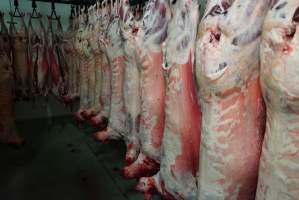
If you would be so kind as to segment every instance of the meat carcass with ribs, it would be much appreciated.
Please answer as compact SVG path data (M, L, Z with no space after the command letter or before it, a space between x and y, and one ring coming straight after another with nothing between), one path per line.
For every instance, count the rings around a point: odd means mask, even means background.
M167 27L170 16L168 6L165 0L151 0L147 2L142 20L142 25L137 36L137 51L138 59L141 64L140 82L141 94L141 105L140 128L139 132L140 152L136 161L130 165L124 168L123 173L126 178L136 178L155 174L159 170L160 154L161 147L164 129L165 111L165 84L162 67L163 63L163 59L162 44L166 37L167 33Z
M272 1L271 8L265 20L263 30L261 46L261 85L267 109L266 130L259 170L259 177L256 200L278 200L283 199L294 200L299 199L299 108L299 28L299 1L295 0L279 0L277 1Z
M124 39L124 49L126 61L125 77L124 86L124 102L126 113L126 126L127 134L126 140L127 146L126 161L129 165L136 160L139 153L139 146L138 135L140 123L141 98L140 95L140 74L139 69L137 65L136 44L136 35L138 31L139 27L137 27L138 24L133 14L128 0L122 0L120 8L121 28L122 35Z
M31 16L30 18L28 28L28 43L29 57L31 69L30 72L32 83L33 90L32 92L36 95L38 95L47 96L49 91L48 79L49 73L49 67L47 51L47 42L46 38L47 38L46 32L42 21L42 17L40 14L38 19L39 23L39 27L38 31L34 30L33 25L32 27Z
M0 36L0 75L1 73L0 80L0 143L6 143L18 145L22 144L24 140L18 135L16 128L15 121L13 93L13 84L14 80L12 67L11 65L10 52L11 48L9 40L9 36L7 28L4 21L4 15L1 11L0 14L1 27Z
M83 32L82 38L83 40L82 47L83 52L82 59L83 63L82 63L86 73L87 89L87 102L88 106L82 113L85 120L89 120L92 116L96 115L97 111L95 105L96 104L95 99L95 94L96 96L95 89L95 83L96 74L95 76L96 62L96 58L94 57L94 53L92 48L91 43L92 34L94 30L94 23L91 16L89 16L88 24L87 24L86 28Z
M108 139L119 139L123 138L126 132L125 128L125 119L126 117L124 105L124 93L123 89L124 79L125 66L126 66L124 53L123 48L123 43L122 38L120 32L120 26L118 14L118 2L112 5L112 9L111 16L107 31L108 38L107 51L108 58L110 63L111 71L111 101L109 121L108 126L106 130L100 131L95 134L95 139L100 141L104 141Z
M68 90L68 85L67 87L68 79L68 70L69 72L68 64L66 59L65 52L63 47L64 41L64 34L62 26L60 19L60 17L58 17L57 22L57 26L55 32L54 41L55 49L57 56L58 60L58 64L60 72L61 81L59 85L59 97L62 98L67 94Z
M80 96L80 102L79 109L75 114L76 119L79 121L84 121L84 119L83 114L86 109L88 109L89 104L88 99L88 78L86 60L85 52L84 47L86 41L84 38L84 31L86 27L85 18L86 17L84 13L85 12L81 12L84 14L79 15L78 19L79 21L79 27L76 36L75 48L79 58L79 66L80 82L79 86Z
M91 20L90 24L91 28L91 31L89 39L90 44L95 62L94 71L95 80L93 105L94 111L94 115L100 113L102 106L100 102L101 91L102 75L102 52L98 42L99 32L101 31L100 22L101 18L98 12L98 8L99 2L89 9L89 20Z
M108 122L108 119L110 115L111 97L111 72L110 63L107 56L107 44L105 36L107 28L109 24L110 16L110 8L105 0L98 8L97 10L99 18L98 23L97 23L99 27L97 44L99 47L101 51L101 74L102 76L100 86L101 84L100 105L100 112L96 116L91 119L91 123L96 127L100 129L100 130L106 127Z
M50 74L49 75L50 87L51 91L56 97L60 98L63 93L62 89L63 81L59 60L59 56L57 51L56 50L58 43L59 43L57 35L54 32L53 24L52 20L49 16L48 19L48 28L47 32L48 54Z
M197 79L199 86L199 96L201 100L202 116L202 123L198 185L198 199L202 200L215 199L255 199L259 162L264 132L265 118L264 104L259 83L259 47L263 21L269 6L269 0L236 0L232 1L226 0L208 0L205 13L199 27L199 33L197 45Z
M197 184L196 176L198 169L201 122L201 112L197 97L194 67L194 61L195 45L197 30L197 26L199 19L199 8L198 1L180 0L181 1L170 0L169 3L172 15L172 18L168 26L168 36L165 42L165 56L164 65L166 76L166 107L165 126L163 140L161 150L160 172L154 176L140 179L137 189L145 191L147 199L151 194L155 190L162 194L167 199L184 199L193 200L197 199Z
M64 48L66 62L68 63L68 77L67 81L68 93L63 97L65 103L70 103L77 99L78 99L79 95L78 86L79 79L79 75L78 70L79 70L78 61L78 57L76 53L75 44L75 37L76 31L75 24L75 20L72 16L69 19L69 25L68 29L65 33L64 35L63 50Z
M27 44L28 50L28 68L29 72L28 73L29 85L29 89L32 93L32 96L35 96L37 93L36 89L34 85L35 84L34 81L34 62L36 59L38 54L37 53L36 49L32 47L37 43L36 37L37 39L37 35L34 29L33 30L31 14L28 14L29 18L28 29L28 46Z
M29 70L28 47L28 33L24 20L24 15L22 15L20 19L20 25L19 30L16 29L15 24L15 23L12 16L11 18L10 27L10 31L12 50L12 65L14 70L15 86L16 98L27 99L28 99L30 92L30 78L29 74L30 70Z

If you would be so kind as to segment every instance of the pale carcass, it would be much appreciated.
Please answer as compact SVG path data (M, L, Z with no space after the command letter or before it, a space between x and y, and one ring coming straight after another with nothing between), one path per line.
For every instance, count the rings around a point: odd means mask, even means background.
M4 18L4 14L0 12L1 29L0 34L0 75L1 73L0 80L0 143L6 143L18 145L22 144L24 140L19 136L16 129L15 120L14 105L13 92L13 88L14 80L10 57L11 46L10 45L8 31L5 25Z
M79 98L78 83L79 85L79 69L78 58L77 53L75 47L75 33L76 35L75 18L70 16L69 21L69 25L68 29L65 33L64 35L64 39L63 50L64 48L66 62L68 63L68 77L67 81L68 93L63 97L65 103L72 102L77 99Z
M95 139L100 141L104 141L108 139L121 139L126 132L125 128L125 119L126 117L124 105L124 94L123 90L124 78L125 66L126 68L125 58L123 48L123 43L122 38L120 32L120 26L118 14L118 4L116 3L112 6L112 10L109 23L106 34L107 34L108 44L106 45L107 51L107 55L110 63L111 71L111 98L109 122L107 129L96 133L95 135Z
M172 14L172 18L168 26L168 36L165 42L165 50L164 67L166 75L166 111L164 135L161 150L160 172L154 176L140 179L137 189L145 192L148 199L152 192L156 190L163 195L165 199L184 199L193 200L197 199L197 184L196 176L198 169L199 151L201 124L201 112L197 96L194 68L194 61L195 45L197 30L197 25L199 21L199 8L198 1L180 0L181 1L170 0L169 4Z
M132 164L124 168L123 173L126 178L135 178L155 174L159 169L160 153L164 130L165 110L165 81L163 75L163 71L162 67L163 61L162 43L165 39L167 34L167 27L170 16L167 7L168 6L165 0L150 0L145 7L144 14L142 20L142 25L137 36L137 49L138 59L141 64L140 82L141 86L141 104L140 127L139 134L140 152L136 161Z
M96 62L97 58L95 57L95 53L93 50L91 43L94 40L91 40L93 36L94 27L94 23L92 15L88 17L88 22L82 36L83 36L83 63L84 67L86 70L87 80L86 78L87 84L87 90L88 108L83 111L83 117L87 120L96 115L97 111L96 110L95 103L96 90L95 92L96 84ZM88 15L88 13L85 14Z
M16 98L24 99L28 99L30 94L30 78L29 74L30 74L29 66L28 51L28 33L24 20L24 16L22 15L20 19L20 26L18 30L17 30L15 26L15 22L11 16L10 29L10 33L12 49L12 65L14 70L15 86Z
M295 0L279 0L277 1L272 1L271 8L265 20L263 30L261 46L261 85L267 109L267 113L266 130L259 170L259 177L256 200L299 200L299 102L299 22L299 1Z
M54 31L55 31L53 27L53 21L50 16L49 18L48 16L48 29L47 31L48 57L50 72L49 77L49 81L50 87L52 94L58 98L63 97L65 92L64 89L64 79L60 61L61 57L61 56L57 50L59 47L60 38L58 36Z
M79 23L79 27L77 33L76 32L75 48L79 58L79 66L80 82L79 86L80 100L79 110L75 113L75 116L78 121L84 121L83 113L89 107L88 92L88 73L87 68L88 64L86 61L84 46L86 46L87 41L85 40L84 35L84 31L86 27L86 25L85 20L86 16L82 11L82 14L78 16Z
M47 96L49 91L48 79L49 73L49 67L47 51L47 37L45 29L42 21L42 17L40 14L38 19L39 23L39 27L38 31L34 30L34 29L31 22L31 16L30 18L28 27L28 31L29 43L28 45L30 65L31 65L31 69L30 71L32 84L31 85L33 90L32 92L36 95L38 95Z
M110 115L111 97L111 70L110 63L107 56L107 49L106 36L105 38L107 28L109 23L110 15L110 7L108 6L106 1L103 1L100 8L99 6L97 10L99 17L99 28L97 46L98 44L102 53L101 56L101 67L102 71L101 88L100 103L101 109L99 114L91 119L91 122L94 126L99 128L100 130L106 127L108 122L108 119Z
M138 137L140 122L141 103L140 88L140 72L138 68L136 50L136 36L139 28L136 20L133 14L128 0L122 0L120 9L121 27L121 32L124 39L124 49L126 61L125 77L124 86L124 101L126 113L126 131L127 131L125 140L127 145L126 162L130 164L131 163L136 160L139 153L139 144Z
M90 24L91 28L91 36L90 34L89 40L92 50L95 61L94 73L95 77L95 86L94 91L95 95L94 96L93 105L95 112L94 114L97 114L101 112L102 106L100 102L102 83L102 62L103 60L102 55L103 53L101 49L98 41L99 33L101 30L101 25L100 27L101 20L100 16L98 12L98 8L99 2L92 7L90 9L89 16L89 20L91 20Z
M69 72L68 74L69 69L68 64L66 59L66 55L63 47L64 41L64 34L62 26L60 19L60 17L58 17L57 22L57 27L56 27L54 40L55 50L57 55L60 73L61 79L61 81L59 85L59 92L60 98L63 98L68 92L68 87L67 82L68 84Z
M259 162L264 132L265 112L259 81L259 47L263 21L269 6L269 0L209 0L207 4L204 16L200 24L197 46L196 69L202 112L202 123L198 185L198 200L215 200L232 199L247 200L255 198Z

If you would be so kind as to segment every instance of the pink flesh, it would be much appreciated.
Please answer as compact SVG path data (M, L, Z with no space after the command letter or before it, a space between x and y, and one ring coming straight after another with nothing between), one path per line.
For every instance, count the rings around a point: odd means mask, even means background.
M1 55L0 56L0 75L1 73L0 82L0 143L7 143L19 145L23 143L24 140L18 135L15 124L14 107L13 103L13 99L12 88L11 89L13 78L12 71L8 70L11 68L9 59L8 58L5 54Z
M140 123L140 127L141 135L145 133L142 132L147 129L151 129L150 137L151 141L141 141L148 144L141 144L144 145L149 145L156 149L161 147L163 135L164 128L165 114L165 86L162 68L163 58L162 52L157 53L153 52L150 52L147 57L142 60L143 64L142 77L141 91L142 101L142 107ZM151 123L152 117L158 117L153 124ZM148 152L143 152L146 154Z
M190 54L189 60L188 64L175 66L170 69L179 68L179 75L182 77L177 79L170 75L170 83L168 84L174 83L180 79L181 79L183 86L182 91L177 93L171 93L167 98L167 114L166 119L169 119L170 125L171 126L175 123L179 122L178 124L174 124L178 127L168 127L171 129L177 130L180 132L172 134L179 134L181 138L182 146L182 154L177 156L175 163L171 168L172 172L176 171L180 174L191 172L194 177L197 172L198 168L199 148L200 139L201 123L201 112L197 100L196 88L193 73L193 59ZM169 90L173 91L173 88L169 88Z
M197 100L196 88L193 71L193 61L192 54L190 51L189 58L189 62L181 65L177 64L173 64L170 69L167 83L166 102L166 117L164 137L166 141L172 139L179 142L180 147L175 147L178 152L173 151L174 146L169 143L171 145L163 144L162 148L161 168L155 179L151 178L145 178L141 181L152 182L151 179L156 181L143 190L147 194L154 192L150 188L154 187L167 199L188 199L194 197L196 191L185 196L181 193L188 187L196 188L196 174L198 170L199 151L201 124L201 112ZM185 178L186 175L194 176L192 180ZM173 182L177 182L177 189L172 187ZM176 159L171 162L173 155ZM180 89L176 88L179 83ZM140 187L139 190L143 191Z
M53 48L49 48L49 54L51 66L51 77L53 81L54 85L54 87L58 87L59 81L60 83L60 77L61 79L59 68L57 59L57 55L54 54L56 54L54 49Z
M102 114L100 114L102 113L98 114L95 116L91 118L90 122L93 126L97 127L101 126L103 118Z
M163 137L165 114L165 85L162 68L163 58L163 52L149 52L146 56L141 59L143 67L141 74L141 105L140 128L139 137L140 139L141 151L137 160L132 164L128 166L124 169L124 173L125 177L130 178L136 178L145 176L157 172L159 168L158 166L160 154L160 150L162 142ZM147 162L148 159L156 162L158 164L152 165Z
M205 17L200 21L197 46L198 50L197 61L197 71L202 113L202 124L198 184L198 199L220 199L251 200L255 199L259 163L264 132L265 120L265 108L259 82L259 49L262 26L269 4L268 0L237 0L225 2L225 10L219 7L219 0L210 0L207 4ZM245 19L249 23L242 23Z
M16 85L16 89L17 93L21 98L25 98L28 97L28 86L26 82L28 78L29 74L28 59L28 55L26 51L27 50L27 46L24 42L25 35L21 33L18 33L15 38L13 38L12 46L13 45L12 51L12 55L13 67L15 71ZM19 41L19 37L23 37L22 41Z
M42 59L38 59L43 61L42 62L42 63L37 66L42 68L38 71L42 73L42 78L37 81L41 81L38 84L40 90L47 90L46 86L47 87L50 87L47 85L47 81L49 74L49 64L46 52L47 52L46 49L43 49L42 52L43 52ZM42 92L43 94L47 94L47 91L39 91Z
M229 199L229 197L235 193L235 189L238 188L237 200L249 199L254 199L257 180L258 168L261 149L262 137L264 130L264 107L259 84L259 79L257 78L251 80L247 80L242 90L238 87L232 88L216 95L224 99L218 101L212 100L209 102L204 101L203 105L208 113L203 113L204 115L219 115L219 125L214 128L214 132L225 132L229 135L225 136L217 135L217 141L218 145L209 146L209 154L200 156L204 156L206 160L201 160L201 164L206 166L207 168L203 168L202 170L209 168L218 155L220 156L219 165L216 170L220 171L222 176L216 179L206 179L210 182L200 183L203 184L208 184L215 183L225 188L225 199ZM220 123L229 119L238 122L238 123L233 126L226 124ZM212 106L217 106L220 110L217 112L211 112ZM229 156L231 158L229 162L225 162L225 158ZM236 106L235 109L227 110L227 108ZM221 145L226 145L225 149L221 148ZM232 96L231 98L225 98L223 97ZM229 184L228 186L227 180L229 180ZM201 145L206 145L205 143ZM204 171L200 173L205 173Z
M102 81L101 85L102 87L101 91L100 102L102 110L102 117L104 117L108 118L109 116L110 109L111 95L111 70L107 59L105 59L103 60L102 71ZM104 56L106 56L105 54ZM107 62L104 62L105 61Z
M294 200L299 198L299 101L299 62L298 57L299 53L298 46L299 32L298 25L299 3L297 0L277 0L270 11L268 13L264 24L260 55L261 55L261 85L267 108L267 117L266 130L259 170L259 178L256 196L256 200L288 199ZM280 13L285 13L285 18L277 17Z
M77 121L82 122L85 120L83 116L84 109L83 111L83 109L79 109L75 114L75 118Z
M103 140L120 138L122 133L125 131L125 112L123 98L123 85L124 79L125 61L125 57L123 56L119 56L112 61L112 75L111 79L112 83L111 98L110 117L108 127L108 129L101 132L96 133L96 134L95 138L100 140L101 142L103 138ZM100 135L102 134L103 136Z
M136 151L137 151L136 147L137 146L133 144L135 143L131 143L127 144L127 149L125 159L127 165L129 165L133 163L135 161L136 161L138 155Z
M129 179L137 178L139 177L150 176L154 175L159 169L160 164L154 160L149 158L149 157L144 156L142 153L140 153L137 160L133 163L127 167L126 166L123 170L123 174L124 178Z

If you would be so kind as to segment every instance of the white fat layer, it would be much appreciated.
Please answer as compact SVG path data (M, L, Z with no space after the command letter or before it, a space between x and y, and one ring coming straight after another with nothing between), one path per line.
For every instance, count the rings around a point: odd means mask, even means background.
M116 18L112 20L113 21L109 24L108 31L108 35L110 43L107 51L109 59L112 60L113 60L118 57L124 55L122 37L121 39L120 27L120 23L118 18Z
M189 62L190 53L193 59L193 52L195 42L198 20L198 5L196 1L189 1L183 0L171 5L170 6L173 16L168 26L168 37L165 43L165 47L166 51L165 56L167 67L171 67L170 71L166 71L167 75L166 110L166 117L165 126L161 151L161 162L160 171L158 175L160 183L163 181L166 190L177 199L182 199L195 200L197 195L196 177L192 173L192 169L188 169L185 165L184 172L177 168L184 166L178 166L178 158L183 155L182 135L187 133L182 132L187 120L180 117L180 111L184 111L184 107L189 107L191 102L181 102L180 100L176 101L176 98L183 93L184 83L182 72L187 69L179 69L183 67L191 67L194 65L188 66L181 66ZM159 188L157 189L160 191L163 189ZM161 187L159 183L157 187Z
M229 195L226 191L227 187L228 187L232 184L234 180L227 179L225 175L221 173L224 163L228 163L234 159L233 155L228 155L224 156L220 153L218 153L214 147L217 146L218 151L223 151L228 148L228 144L224 143L222 144L218 142L219 137L228 137L229 131L225 132L215 132L215 127L219 126L218 122L225 123L220 120L221 115L214 115L210 113L220 113L220 110L217 105L211 105L211 107L203 106L202 109L203 115L202 122L201 141L200 158L199 191L199 199L207 199L224 200ZM226 179L226 180L224 185L216 181L222 179ZM237 105L232 105L232 107L226 110L233 110ZM235 193L238 193L238 187L235 188ZM226 122L229 123L229 121Z
M155 160L159 161L160 159L160 148L155 148L152 143L153 137L154 128L158 122L158 118L151 110L150 104L146 101L152 102L151 101L150 99L143 99L141 103L141 111L142 121L140 124L140 132L139 137L141 145L142 150L145 155Z
M176 174L176 172L171 170L175 163L177 156L182 154L181 140L178 133L173 133L173 127L166 127L164 131L163 144L163 149L168 151L164 151L162 150L161 154L162 160L159 174L159 178L163 180L165 184L165 188L166 188L168 192L172 193L173 196L177 197L177 194L185 199L191 200L195 200L196 198L197 187L195 183L197 179L193 176L191 171L185 172L182 177L182 173Z
M124 93L123 88L125 73L125 64L123 60L124 55L123 44L120 29L120 25L119 18L113 14L110 22L107 28L107 34L109 42L106 47L106 51L110 65L111 69L111 97L109 125L108 126L113 130L112 138L116 133L124 136L127 131L125 125L125 120L126 118L124 104Z
M167 5L164 0L150 0L147 4L146 6L144 15L142 21L142 27L140 31L138 32L137 39L138 46L142 49L148 49L154 52L160 52L161 50L161 45L165 38L167 30L168 22L170 18L170 16L168 12ZM166 11L165 16L164 18L158 10L162 8L160 7L165 7ZM155 5L157 1L159 2L159 9L155 8Z
M127 114L131 116L127 118L129 119L128 123L130 123L127 128L128 134L136 134L136 124L137 118L140 113L141 108L140 87L140 76L137 65L136 60L136 52L135 50L136 46L128 41L125 44L125 53L127 61L126 63L125 78L124 88L125 106Z
M87 64L85 53L85 49L84 49L86 44L85 39L86 34L87 33L83 32L83 27L79 27L82 29L79 29L76 35L76 37L74 46L79 58L78 57L79 74L79 78L80 84L79 84L80 104L80 109L84 109L88 108L88 79L87 68L88 62Z
M125 66L117 60L113 60L111 66L111 72L112 70L111 79L111 101L110 114L109 125L112 129L120 134L124 134L127 132L125 128L125 120L124 103L123 88L124 70L126 69L121 69Z
M262 24L265 15L268 9L269 1L265 0L259 1L242 0L226 1L232 4L226 11L226 14L209 14L212 8L219 6L224 10L220 0L208 0L205 15L199 26L199 38L197 44L197 79L199 86L203 117L202 125L200 155L200 170L198 180L199 187L198 196L199 200L210 200L240 199L241 192L250 192L253 190L244 191L245 184L251 184L254 188L254 183L247 180L235 180L239 175L232 176L227 174L239 169L240 162L247 162L251 165L247 167L253 171L248 171L253 177L257 170L255 159L255 152L259 151L259 139L257 134L256 138L250 137L251 132L257 133L259 130L252 131L250 127L244 131L244 135L239 144L243 142L245 147L249 142L253 144L252 151L248 152L242 157L238 159L239 153L236 143L225 139L232 137L232 134L242 134L240 133L235 133L235 127L240 124L240 119L235 116L240 116L249 115L245 118L255 119L259 116L251 116L251 113L237 113L242 107L241 102L247 103L249 96L245 96L243 101L237 100L225 109L221 108L221 103L232 100L235 96L234 95L246 94L246 84L250 81L258 78L259 66L259 44L260 38L258 33L262 31ZM240 92L236 92L224 94L232 89L240 89ZM236 166L231 169L227 169L230 164L236 162ZM244 21L249 22L244 25Z
M161 96L154 96L152 93L150 94L145 93L151 88L153 75L148 73L159 73L149 68L152 67L149 62L154 62L151 57L151 53L161 53L161 45L165 38L164 37L166 33L167 29L167 25L169 20L169 13L166 12L165 18L160 13L159 9L167 9L167 5L164 0L151 0L146 4L144 15L142 19L141 25L138 23L141 27L137 34L136 39L136 44L141 53L138 56L138 66L140 63L141 69L140 77L141 97L141 118L139 138L140 139L141 149L144 154L150 158L160 162L160 147L155 147L153 143L154 140L160 140L160 138L152 138L157 137L157 133L154 132L156 126L159 122L159 116L153 110L153 102L156 100L152 98L161 98ZM155 6L156 1L159 5L158 9L156 9ZM161 95L161 92L157 92L157 94Z
M107 117L109 117L110 113L111 92L111 81L110 79L111 75L109 63L107 57L105 53L103 53L102 61L103 65L102 70L103 75L102 82L101 87L102 85L101 92L101 98L102 98L104 103L103 108L103 115Z
M297 30L293 38L286 38L286 36L293 25L292 18L295 11L299 6L298 1L294 0L277 1L273 9L269 11L265 21L261 46L261 84L264 97L267 107L267 117L266 132L260 164L258 185L256 199L259 200L276 200L280 199L293 200L298 199L299 195L299 106L299 62L298 58L299 54L298 41L298 24L296 25ZM287 3L282 9L274 9L283 2Z
M84 54L86 62L87 77L86 82L87 80L87 92L88 104L89 108L93 108L95 104L95 88L96 80L95 71L95 67L96 61L94 56L93 56L91 47L89 42L86 37L86 42L84 46ZM88 37L89 35L89 34L85 36Z
M93 107L97 110L95 111L100 111L100 105L99 100L101 95L102 73L102 61L103 53L98 42L98 36L97 29L93 28L90 32L89 40L89 44L91 48L92 58L93 56L94 62L93 72L94 76L94 88L93 93L94 91Z
M141 58L146 56L145 60L142 64L142 68L140 76L140 81L141 103L141 119L139 137L143 153L147 156L158 161L160 160L160 147L155 147L153 144L153 139L157 139L155 134L155 128L157 123L161 123L159 118L153 109L153 102L155 102L155 98L163 98L160 96L155 96L152 93L148 94L147 91L150 90L151 82L150 77L154 77L147 73L154 73L149 67L148 61L153 58L148 55L143 55L146 51L142 51ZM157 94L161 95L161 92L157 92ZM148 71L151 70L151 72Z
M194 49L195 40L196 38L198 19L199 15L198 10L198 3L195 1L190 1L189 5L184 1L177 1L176 4L171 6L171 10L173 11L173 16L168 26L168 34L166 42L166 61L169 66L173 63L181 64L185 64L188 62L190 51L190 49Z

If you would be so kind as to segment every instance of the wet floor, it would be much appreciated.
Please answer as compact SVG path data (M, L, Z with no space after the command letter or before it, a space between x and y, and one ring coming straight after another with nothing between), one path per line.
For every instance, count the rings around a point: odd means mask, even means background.
M18 129L22 136L26 137L26 143L24 147L18 149L5 145L0 145L0 200L32 200L36 199L43 200L142 200L144 196L133 189L137 180L124 180L120 174L120 170L123 166L124 162L125 148L121 142L112 142L108 144L99 143L94 141L91 136L94 131L91 127L86 125L78 127L72 119L68 117L54 119L23 121L17 123ZM156 196L155 200L162 199Z

